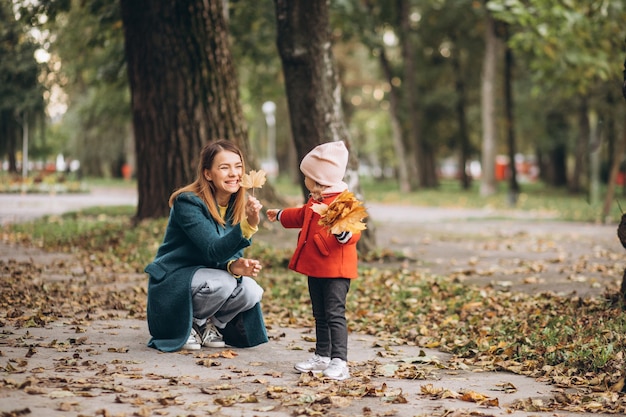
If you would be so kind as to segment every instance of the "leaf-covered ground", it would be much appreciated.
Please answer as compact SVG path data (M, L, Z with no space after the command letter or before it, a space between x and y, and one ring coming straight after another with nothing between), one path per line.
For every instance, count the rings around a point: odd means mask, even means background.
M387 249L364 257L361 277L353 283L348 300L348 321L352 333L374 338L380 346L403 346L437 350L448 356L443 366L449 370L475 369L506 371L535 378L554 387L556 394L550 398L527 397L507 406L511 410L524 410L528 412L555 411L626 414L626 400L623 393L625 372L626 319L615 283L619 281L621 267L615 253L600 250L592 263L586 258L561 259L561 268L575 270L578 277L600 272L611 284L603 287L600 295L581 297L545 291L528 293L512 290L507 286L469 282L486 269L445 274L433 272L433 266L417 262L405 253ZM29 343L10 336L26 329L45 329L60 324L73 327L76 337L51 341L45 346L33 347L33 358L42 349L66 349L86 343L80 337L95 321L145 320L145 279L141 270L154 253L162 235L163 222L151 222L132 228L126 216L114 215L93 217L84 215L54 218L37 225L6 228L1 236L4 244L40 247L69 254L51 262L0 260L0 325L3 331L2 343ZM310 328L312 324L305 279L284 269L290 254L288 245L273 243L265 235L253 248L250 255L265 260L261 280L266 291L263 303L268 327ZM324 415L333 410L340 415L343 402L359 396L376 395L402 403L402 393L385 393L384 387L368 384L365 378L355 378L355 386L331 384L304 375L297 386L314 388L316 400L302 401L300 389L292 387L274 387L266 389L264 396L273 398L294 415ZM438 386L436 378L428 375L442 365L430 361L425 366L410 364L381 370L371 363L355 364L363 377L383 371L397 379L424 379L421 395L428 398L454 398L495 408L494 396L479 390L446 390ZM42 388L36 379L15 385L9 375L22 372L30 359L27 354L22 363L2 362L3 389L29 390L32 395L65 395L62 381L47 381L48 386L57 387L58 391ZM546 260L529 262L514 273L529 280L555 261L550 255ZM507 279L507 270L500 261L484 256L483 262L493 262L490 276L501 282ZM473 244L483 248L482 254L502 248L502 239L491 241L480 236ZM90 367L89 358L69 356L57 367ZM223 403L253 401L251 397L232 395L218 400ZM208 367L225 358L198 357L199 364ZM165 395L158 401L164 404L177 402L176 398ZM103 383L99 390L120 389ZM146 406L145 410L134 415L143 415L155 409ZM134 401L120 393L119 401ZM73 408L72 401L61 407Z

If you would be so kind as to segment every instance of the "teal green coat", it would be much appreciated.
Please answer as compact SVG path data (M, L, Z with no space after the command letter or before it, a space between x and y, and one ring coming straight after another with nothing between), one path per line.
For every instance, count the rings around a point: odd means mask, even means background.
M243 249L251 245L251 240L244 238L239 224L233 225L230 219L232 212L232 199L226 213L226 226L220 226L211 216L205 203L193 193L181 193L175 200L170 212L169 218L163 241L159 248L155 258L144 270L149 275L147 309L148 326L151 336L148 346L164 351L177 351L185 344L191 332L192 320L191 280L195 272L200 268L212 268L225 270L229 260L243 257Z

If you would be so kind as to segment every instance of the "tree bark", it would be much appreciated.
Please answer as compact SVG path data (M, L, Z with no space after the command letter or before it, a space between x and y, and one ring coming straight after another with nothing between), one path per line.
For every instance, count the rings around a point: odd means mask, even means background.
M411 186L409 178L409 171L407 165L406 151L404 145L401 124L399 117L400 100L397 88L393 86L392 81L393 76L390 63L388 61L384 47L381 47L379 51L379 57L385 78L391 87L389 94L391 124L392 132L392 139L396 156L396 161L398 165L398 174L399 188L401 192L406 193L411 191Z
M18 130L11 111L5 110L0 112L0 134L3 139L2 142L2 151L6 153L8 161L8 172L15 174L17 173L17 158L16 160Z
M411 184L417 187L423 187L434 186L428 182L429 174L427 170L424 152L424 146L421 131L421 117L418 104L419 94L416 77L416 62L415 49L412 44L410 35L411 31L410 24L410 5L408 0L396 0L396 6L397 10L400 45L403 60L404 100L408 115L406 123L407 123L409 143L408 152L405 158L412 158L414 163L408 165L412 169L411 176L416 179L416 184Z
M470 151L471 149L467 125L466 108L467 99L466 94L465 82L463 78L463 73L460 53L460 49L453 54L451 62L454 69L455 77L455 90L457 98L455 105L456 114L458 126L459 146L459 181L463 190L469 190L471 185L472 177L467 171L466 167L470 157Z
M612 155L611 167L607 187L607 191L605 196L601 218L601 222L605 223L609 216L611 207L615 194L615 190L620 166L624 156L624 152L626 151L626 118L623 119L624 125L622 131L622 136L621 140L618 140Z
M482 116L483 133L482 144L482 156L481 183L480 192L481 196L487 196L495 194L496 190L495 167L496 145L495 96L496 56L496 39L494 19L487 13L485 20L485 52L483 64L482 83L482 104L481 108Z
M622 93L623 96L626 100L626 59L625 59L623 67L623 76Z
M424 170L425 174L425 186L429 188L435 188L439 186L439 182L437 172L436 151L431 143L422 142L423 144L423 159L425 166Z
M515 206L520 191L520 187L517 178L517 172L515 158L517 151L515 136L514 119L514 102L512 89L513 77L513 53L510 47L508 46L509 32L508 24L503 24L505 48L504 79L505 105L505 118L507 139L509 162L509 203Z
M575 150L573 171L569 188L570 192L577 193L582 190L582 179L586 164L585 163L588 147L590 134L589 111L588 101L584 96L581 100L578 110L578 121L579 127Z
M222 138L235 141L249 160L247 132L239 100L238 86L229 47L228 33L221 0L195 0L176 2L121 0L129 81L132 95L132 108L137 162L136 169L138 192L137 220L167 216L169 195L176 189L193 181L200 149L206 142ZM256 165L255 161L247 160L250 166Z
M549 111L546 116L546 135L551 138L549 147L546 151L541 153L538 159L540 164L540 177L548 184L557 187L567 186L567 166L566 162L567 156L567 138L569 134L568 124L564 114L557 111Z
M293 138L299 162L316 145L330 141L344 141L350 152L346 181L351 191L360 198L363 198L358 175L358 158L354 148L345 122L341 104L341 88L338 78L332 48L330 32L328 2L324 0L275 0L277 23L277 44L282 63ZM375 247L375 236L372 219L368 219L368 228L364 232L359 243L359 250L367 251ZM308 195L301 176L303 198Z

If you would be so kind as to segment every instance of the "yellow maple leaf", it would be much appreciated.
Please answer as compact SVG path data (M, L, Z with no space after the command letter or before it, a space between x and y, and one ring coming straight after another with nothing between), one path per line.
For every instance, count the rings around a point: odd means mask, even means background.
M328 209L328 205L327 205L323 203L314 203L311 207L311 208L314 212L318 214L322 217L325 215Z
M350 232L354 233L359 232L367 228L363 221L368 215L366 210L358 199L351 192L346 190L339 194L331 204L327 205L322 203L313 205L311 209L321 216L318 222L321 226L326 227L330 233L337 234L344 232Z
M246 189L262 188L266 181L266 174L264 170L251 170L249 173L242 175L241 186Z

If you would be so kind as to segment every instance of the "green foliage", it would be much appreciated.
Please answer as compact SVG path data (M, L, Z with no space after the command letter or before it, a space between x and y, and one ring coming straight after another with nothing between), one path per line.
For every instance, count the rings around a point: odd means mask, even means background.
M486 4L495 17L517 26L519 30L511 37L510 44L513 49L520 52L530 59L527 62L537 84L535 93L540 94L542 85L557 88L563 93L571 95L587 94L597 87L598 83L618 79L620 68L614 63L615 52L620 51L626 35L623 22L626 17L626 7L621 0L606 0L602 1L580 0L564 2L557 0L491 0Z
M399 28L397 4L393 2L369 2L342 0L330 3L334 55L337 60L343 87L344 110L357 153L365 165L395 168L398 158L392 146L389 110L389 86L382 76L377 49L385 47L391 61L395 85L404 103L399 114L406 138L408 121L418 116L421 137L437 158L457 153L459 137L455 106L458 99L456 83L463 80L467 92L466 115L473 155L479 154L481 135L480 102L480 77L483 52L483 2L464 0L409 1L410 25L406 34ZM16 1L21 26L12 19L2 19L0 55L17 58L0 60L0 108L6 105L14 109L37 102L43 108L42 89L17 92L4 74L23 74L30 82L40 73L46 89L58 84L68 96L69 111L60 124L50 128L46 142L32 146L32 155L43 156L61 152L80 160L88 175L119 176L119 165L132 156L130 98L126 78L123 31L117 0L93 0L78 2L66 0ZM579 0L571 1L543 0L490 0L486 4L495 17L511 25L511 44L515 53L515 126L519 151L528 154L542 152L544 156L557 144L565 143L565 151L571 154L578 131L573 94L591 94L591 104L604 121L619 120L623 107L610 98L620 75L623 49L625 8L621 0ZM294 170L293 151L283 77L277 49L275 9L271 0L252 3L246 0L228 1L229 28L245 117L248 122L253 156L258 161L266 156L267 129L261 107L265 100L277 102L276 131L278 158L282 171ZM404 81L404 59L397 43L384 45L384 34L409 37L417 54L417 91L407 91ZM36 46L25 34L34 27L45 33L44 44L53 55L48 69L42 73L31 56ZM554 133L546 119L547 114L560 114L567 128ZM418 102L420 115L409 115L405 100L414 96ZM502 139L498 151L506 153L506 145ZM609 160L608 150L603 150L603 159ZM3 14L13 14L5 4ZM459 71L452 64L453 60L461 65Z
M277 104L276 117L276 145L277 157L281 162L289 159L289 150L292 146L288 120L288 113L282 69L277 49L276 20L273 0L261 0L251 7L249 2L244 0L232 0L228 2L229 22L229 30L232 38L231 51L237 71L244 115L249 124L249 134L252 151L257 163L267 156L267 130L265 117L261 110L263 102L272 101Z
M31 34L16 21L10 2L1 2L0 7L0 57L0 125L2 129L0 136L0 156L4 157L6 152L16 148L16 138L21 136L23 125L33 126L36 115L42 114L44 109L43 89L38 80L41 68L34 55L37 46Z
M56 19L48 23L49 29L55 33L56 40L50 46L50 51L60 58L60 66L50 73L51 82L62 86L68 97L68 111L60 122L51 128L66 140L57 150L81 161L83 172L88 175L112 176L120 175L120 166L128 159L127 154L132 147L131 134L130 92L128 87L124 51L124 39L118 1L91 1L81 4L77 3L65 10L57 10Z

